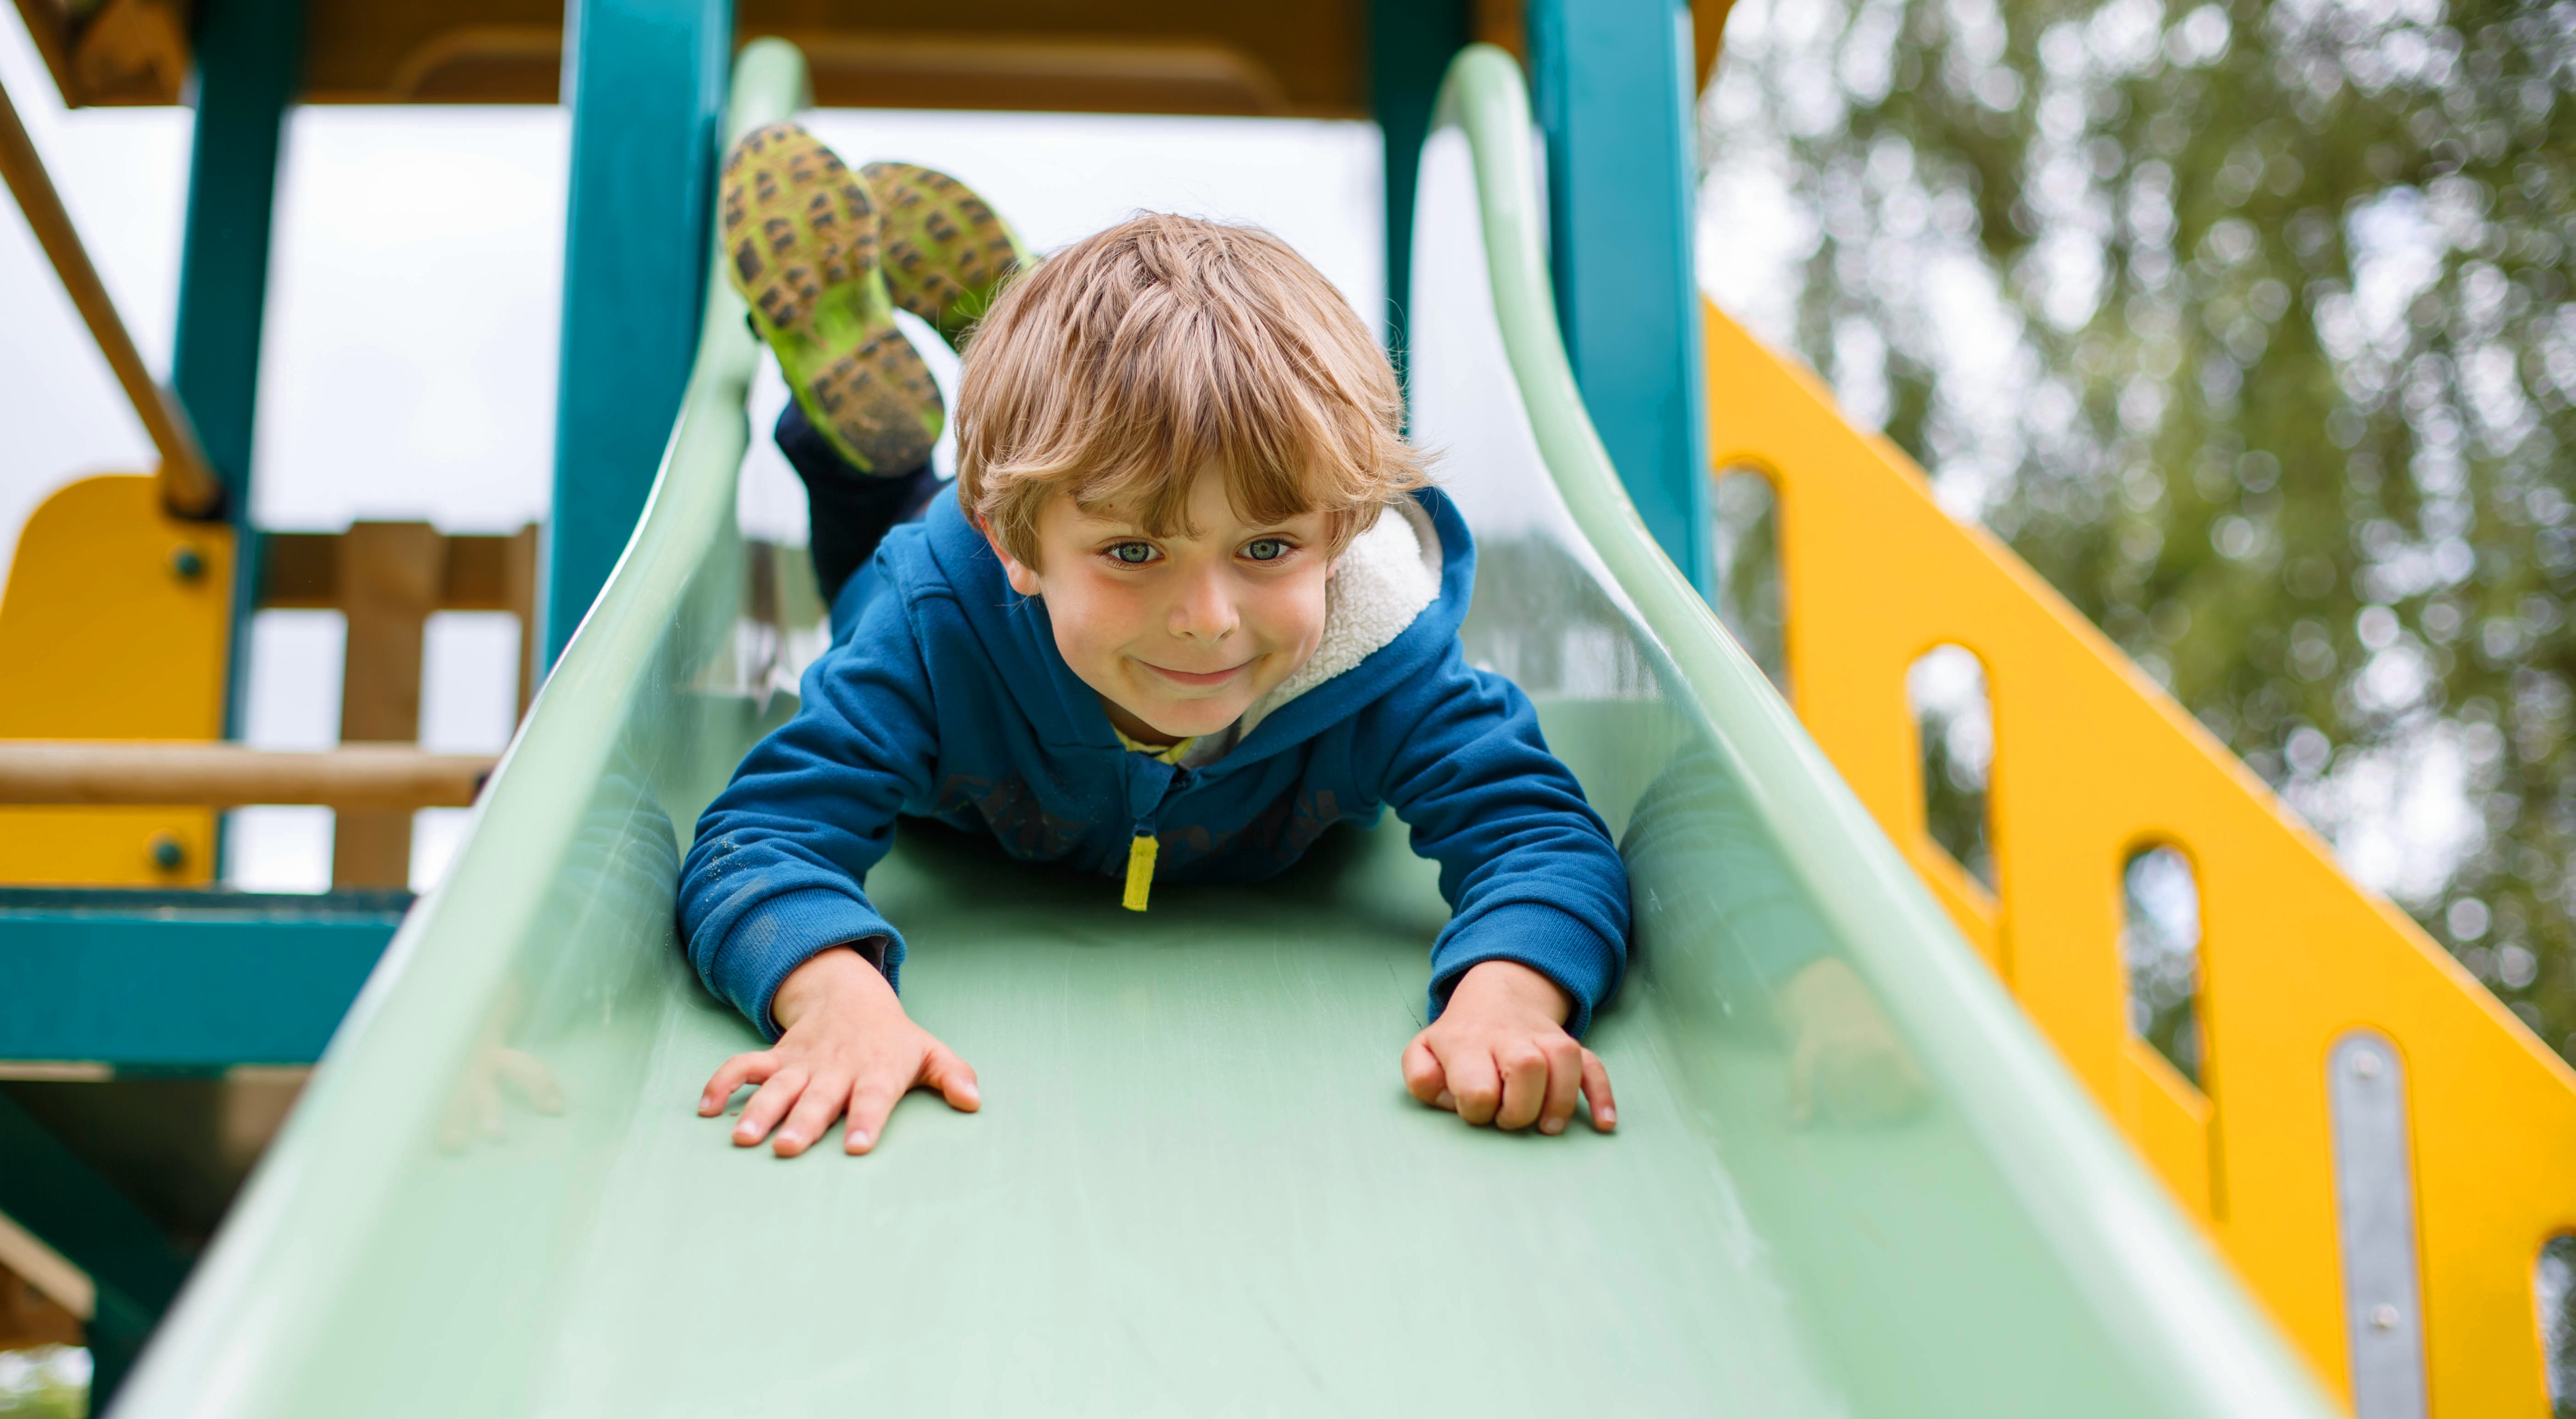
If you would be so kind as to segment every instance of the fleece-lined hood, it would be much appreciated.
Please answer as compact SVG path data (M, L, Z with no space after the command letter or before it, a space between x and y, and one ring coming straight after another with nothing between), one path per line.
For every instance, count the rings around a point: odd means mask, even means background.
M1182 767L1124 747L1094 692L1061 658L1043 601L1013 592L999 560L948 491L920 522L891 532L846 605L849 633L805 674L799 715L753 750L702 819L684 867L679 908L686 949L708 985L774 1037L769 1001L784 976L820 949L858 944L899 981L903 940L865 898L863 876L889 848L897 815L929 816L991 838L1008 853L1117 879L1141 855L1154 882L1254 881L1285 869L1335 822L1369 822L1390 806L1412 826L1415 851L1437 860L1453 919L1432 950L1432 1009L1467 968L1485 959L1517 959L1551 977L1578 1002L1570 1027L1579 1031L1622 972L1629 917L1625 874L1605 830L1565 768L1546 752L1528 699L1501 677L1465 665L1457 634L1474 585L1473 539L1445 495L1426 489L1390 509L1335 563L1322 642L1307 664L1248 711L1239 738L1215 760Z

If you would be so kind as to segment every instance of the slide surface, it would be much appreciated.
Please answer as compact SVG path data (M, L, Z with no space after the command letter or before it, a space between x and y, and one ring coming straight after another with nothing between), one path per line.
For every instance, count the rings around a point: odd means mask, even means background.
M1117 885L1012 865L958 838L910 833L867 885L909 937L908 1007L982 1072L981 1115L913 1097L873 1157L737 1150L693 1105L713 1065L756 1040L690 976L672 937L672 879L692 821L748 744L791 711L780 662L813 610L754 568L732 518L755 346L719 280L683 416L638 536L517 739L444 886L415 910L118 1406L121 1416L912 1414L2328 1415L2331 1407L2069 1080L1630 512L1577 400L1549 307L1526 99L1508 58L1477 48L1454 67L1426 162L1414 311L1416 421L1482 544L1469 656L1519 679L1630 860L1641 937L1629 985L1593 1031L1622 1101L1620 1131L1545 1139L1468 1129L1404 1096L1396 1056L1420 1022L1429 943L1446 910L1396 824L1328 840L1292 874L1254 889L1159 889L1148 914L1121 911ZM772 41L743 56L730 132L802 106L802 63Z

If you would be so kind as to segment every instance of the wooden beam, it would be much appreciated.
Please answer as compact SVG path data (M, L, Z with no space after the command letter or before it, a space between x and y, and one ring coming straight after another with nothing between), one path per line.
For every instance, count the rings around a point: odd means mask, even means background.
M220 510L224 491L210 469L185 411L151 376L117 311L7 94L0 87L0 172L159 454L163 503L180 516L208 517Z
M1695 92L1704 92L1710 83L1722 49L1723 30L1735 0L1690 0L1694 31Z
M0 803L16 805L105 805L234 807L252 804L326 805L350 813L403 814L423 807L469 807L497 760L491 756L435 754L407 746L376 745L315 752L264 751L217 743L0 740Z
M79 106L72 65L73 40L71 15L62 0L15 0L18 12L47 69L67 107Z
M437 575L436 610L528 612L530 603L537 528L532 524L515 534L444 534L443 559ZM341 532L270 532L262 535L256 602L259 609L344 610L341 576ZM424 527L428 524L368 524Z

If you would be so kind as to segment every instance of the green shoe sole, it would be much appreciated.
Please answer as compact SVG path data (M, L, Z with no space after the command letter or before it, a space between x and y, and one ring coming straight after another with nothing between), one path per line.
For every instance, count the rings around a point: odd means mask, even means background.
M814 425L861 471L891 476L909 473L927 462L944 424L944 408L926 365L892 319L893 304L880 262L879 212L867 185L821 142L794 124L781 122L747 134L728 157L721 182L721 222L730 282L750 306L753 325L776 355L787 382Z
M877 162L866 165L861 172L877 202L886 284L894 302L934 327L952 346L986 312L1004 280L1029 260L1028 252L1010 226L969 187L942 172L908 163Z

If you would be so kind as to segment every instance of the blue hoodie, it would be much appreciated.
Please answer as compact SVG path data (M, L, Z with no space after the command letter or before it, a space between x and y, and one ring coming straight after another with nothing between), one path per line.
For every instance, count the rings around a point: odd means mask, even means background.
M1225 754L1197 767L1178 767L1123 747L1096 695L1061 658L1043 601L1015 594L985 539L945 491L921 521L894 529L876 554L855 626L804 675L800 713L753 748L701 819L678 888L681 936L700 978L774 1040L773 994L797 965L836 944L861 947L898 984L904 942L864 894L864 874L890 850L897 815L927 816L993 839L1010 855L1116 878L1126 871L1133 836L1156 837L1155 882L1250 882L1282 872L1335 822L1371 823L1388 806L1410 826L1414 851L1441 863L1440 888L1454 915L1431 949L1431 1011L1473 964L1498 959L1522 962L1554 980L1575 1001L1568 1029L1579 1035L1623 973L1631 915L1627 876L1615 847L1569 771L1545 748L1531 702L1505 678L1466 665L1457 631L1471 596L1474 553L1468 529L1444 495L1425 489L1405 523L1438 541L1436 589L1423 571L1420 608L1379 630L1353 664L1304 688L1295 676Z

